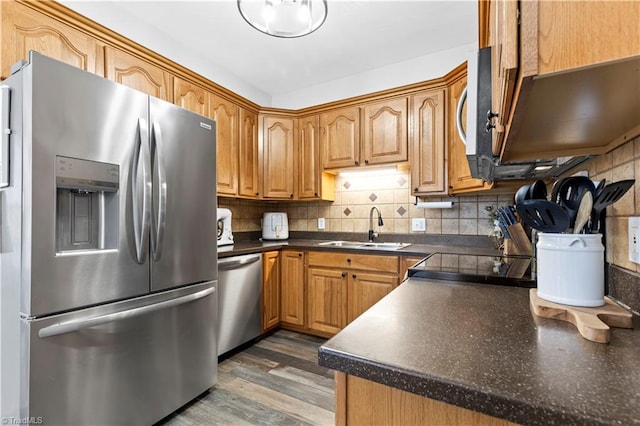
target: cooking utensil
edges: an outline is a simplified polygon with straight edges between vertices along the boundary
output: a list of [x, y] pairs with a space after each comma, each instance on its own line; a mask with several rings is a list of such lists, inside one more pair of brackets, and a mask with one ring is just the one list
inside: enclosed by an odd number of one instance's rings
[[542, 180], [537, 180], [531, 184], [529, 188], [528, 195], [528, 199], [547, 199], [547, 190], [545, 182]]
[[563, 207], [550, 201], [544, 200], [526, 200], [516, 205], [517, 212], [520, 218], [524, 223], [533, 228], [543, 232], [564, 232], [569, 226], [569, 216]]
[[604, 188], [596, 198], [593, 203], [593, 208], [591, 216], [591, 232], [597, 232], [600, 230], [601, 216], [606, 207], [616, 202], [623, 197], [635, 182], [634, 180], [623, 180], [605, 186]]
[[603, 178], [598, 183], [595, 188], [594, 199], [601, 193], [604, 188], [606, 184], [606, 180], [607, 179]]
[[555, 202], [565, 207], [567, 213], [569, 217], [569, 227], [574, 227], [578, 208], [583, 195], [586, 191], [591, 192], [592, 196], [595, 191], [595, 185], [588, 177], [582, 176], [573, 176], [563, 179], [559, 185]]
[[531, 185], [530, 184], [526, 184], [522, 186], [516, 191], [514, 198], [515, 204], [517, 204], [527, 199], [528, 199], [529, 190]]
[[573, 233], [576, 234], [580, 233], [589, 220], [592, 211], [593, 203], [593, 198], [592, 193], [587, 191], [583, 194], [577, 213], [575, 223], [573, 229]]

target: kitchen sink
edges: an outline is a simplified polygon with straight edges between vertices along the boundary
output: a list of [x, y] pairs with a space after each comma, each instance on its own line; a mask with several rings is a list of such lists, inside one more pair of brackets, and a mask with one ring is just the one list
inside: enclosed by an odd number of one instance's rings
[[318, 246], [331, 247], [347, 248], [368, 249], [393, 250], [397, 250], [412, 245], [409, 243], [383, 242], [365, 242], [343, 241], [330, 241], [326, 242], [322, 242], [317, 244]]

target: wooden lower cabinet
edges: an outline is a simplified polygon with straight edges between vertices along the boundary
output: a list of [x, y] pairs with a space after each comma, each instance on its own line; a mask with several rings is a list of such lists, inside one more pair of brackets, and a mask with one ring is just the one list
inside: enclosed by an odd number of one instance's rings
[[279, 325], [280, 321], [280, 251], [263, 252], [262, 303], [262, 330], [263, 332]]
[[397, 275], [379, 274], [367, 273], [366, 272], [352, 272], [348, 278], [348, 296], [347, 294], [348, 304], [347, 323], [349, 323], [359, 316], [394, 289], [398, 283]]
[[338, 252], [312, 252], [307, 253], [308, 272], [307, 277], [307, 324], [309, 332], [327, 336], [335, 334], [366, 310], [395, 288], [398, 284], [399, 257], [395, 256], [369, 255]]
[[281, 253], [281, 282], [280, 319], [282, 323], [301, 327], [305, 325], [305, 275], [304, 252], [295, 250], [283, 250]]
[[310, 331], [315, 331], [332, 335], [340, 331], [347, 323], [347, 273], [343, 271], [323, 268], [314, 268], [310, 267], [308, 270], [308, 279], [307, 283], [308, 293], [307, 305], [308, 317], [308, 327]]
[[360, 378], [342, 373], [336, 371], [335, 375], [336, 387], [336, 426], [374, 425], [399, 425], [408, 426], [439, 425], [484, 425], [491, 426], [514, 425], [508, 421], [425, 397]]

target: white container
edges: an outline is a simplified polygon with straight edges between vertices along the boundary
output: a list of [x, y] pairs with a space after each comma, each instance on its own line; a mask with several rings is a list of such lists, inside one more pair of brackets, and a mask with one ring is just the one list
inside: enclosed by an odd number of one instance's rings
[[578, 234], [538, 233], [537, 252], [537, 285], [539, 297], [552, 302], [574, 306], [589, 307], [595, 307], [604, 305], [604, 248], [601, 234]]
[[262, 238], [265, 240], [285, 240], [289, 238], [288, 218], [287, 213], [281, 212], [266, 212], [263, 214], [262, 227]]

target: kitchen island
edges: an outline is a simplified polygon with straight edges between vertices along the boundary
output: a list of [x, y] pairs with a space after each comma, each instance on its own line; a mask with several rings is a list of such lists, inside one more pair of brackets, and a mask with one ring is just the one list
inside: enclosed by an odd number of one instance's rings
[[[521, 424], [640, 424], [640, 330], [612, 329], [610, 344], [593, 343], [582, 338], [573, 325], [565, 322], [535, 317], [529, 309], [529, 289], [418, 278], [410, 278], [359, 317], [319, 349], [319, 364], [337, 371], [336, 410], [337, 424], [366, 424], [368, 419], [397, 423], [402, 416], [413, 416], [414, 424], [472, 422], [501, 424], [500, 419]], [[412, 403], [406, 403], [415, 397], [444, 406], [446, 418], [424, 418], [424, 412], [411, 412]], [[480, 417], [469, 416], [463, 408]]]

